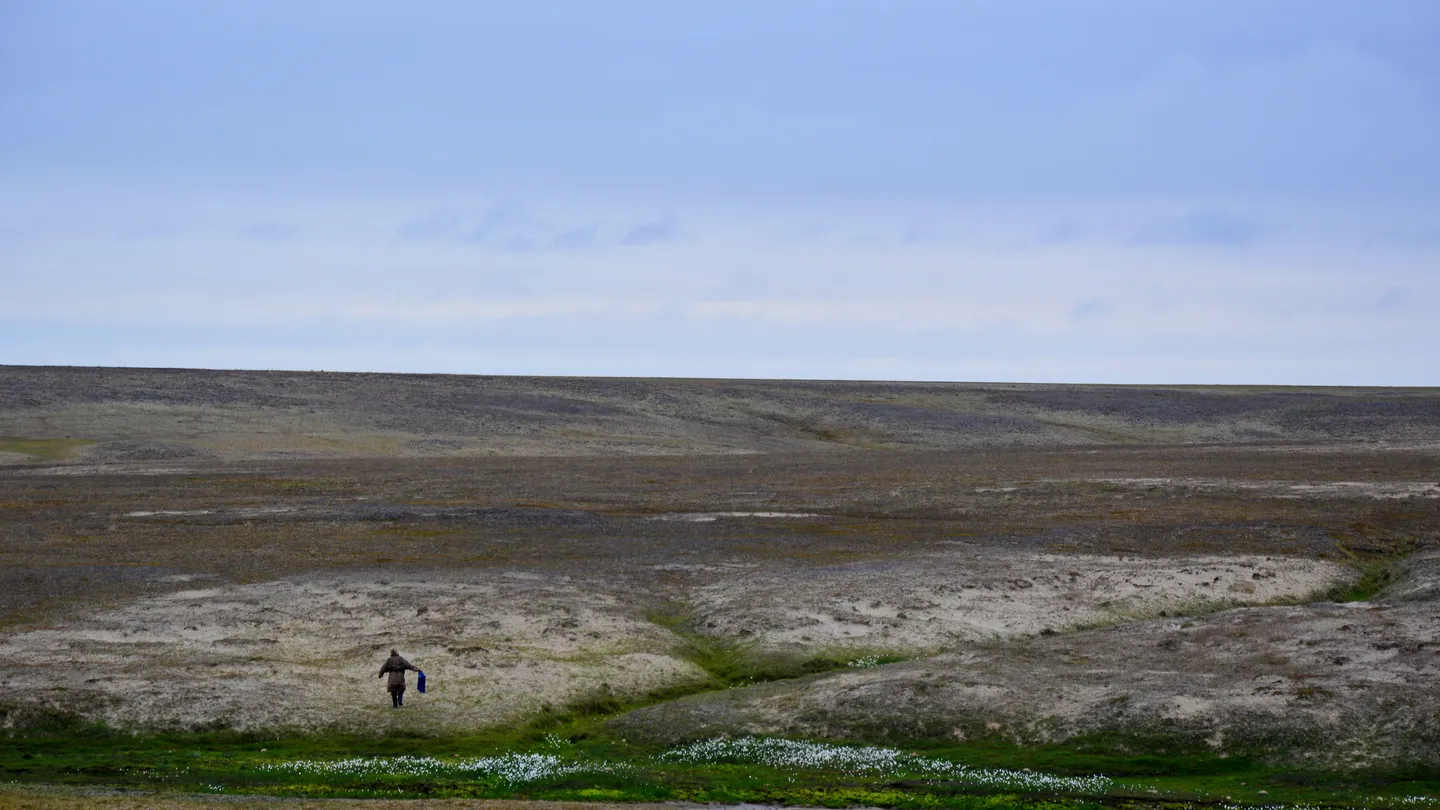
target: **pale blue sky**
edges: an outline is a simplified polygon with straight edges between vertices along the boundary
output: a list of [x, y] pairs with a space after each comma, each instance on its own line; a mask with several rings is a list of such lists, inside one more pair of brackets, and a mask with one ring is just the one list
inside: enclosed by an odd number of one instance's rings
[[551, 2], [160, 2], [4, 0], [0, 4], [0, 362], [497, 373], [1198, 383], [1440, 384], [1440, 48], [1440, 6], [1430, 0], [686, 0]]

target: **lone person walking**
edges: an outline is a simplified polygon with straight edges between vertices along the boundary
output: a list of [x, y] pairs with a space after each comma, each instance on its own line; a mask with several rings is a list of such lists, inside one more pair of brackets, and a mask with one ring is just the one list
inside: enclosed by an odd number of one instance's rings
[[398, 654], [397, 650], [392, 649], [389, 657], [380, 669], [379, 677], [384, 677], [388, 674], [388, 690], [391, 696], [393, 708], [401, 708], [403, 704], [403, 697], [406, 687], [405, 672], [409, 670], [418, 671], [420, 670]]

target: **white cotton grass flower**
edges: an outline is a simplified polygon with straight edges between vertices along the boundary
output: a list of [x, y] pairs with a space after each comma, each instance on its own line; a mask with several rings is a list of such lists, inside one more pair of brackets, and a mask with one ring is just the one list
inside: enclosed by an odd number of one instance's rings
[[1241, 805], [1226, 803], [1222, 803], [1216, 806], [1221, 810], [1326, 810], [1323, 806], [1304, 804]]
[[732, 763], [764, 765], [781, 769], [842, 771], [855, 774], [891, 773], [899, 770], [898, 762], [907, 755], [893, 749], [873, 747], [850, 747], [772, 738], [747, 737], [735, 739], [714, 739], [698, 742], [668, 751], [660, 755], [660, 760], [691, 764]]
[[754, 764], [789, 770], [820, 770], [858, 776], [910, 776], [958, 781], [989, 788], [1012, 790], [1099, 793], [1109, 790], [1113, 783], [1109, 778], [1099, 775], [1068, 777], [1035, 772], [992, 768], [978, 769], [945, 760], [923, 757], [888, 748], [869, 746], [845, 746], [772, 738], [747, 737], [735, 739], [711, 739], [672, 749], [659, 756], [662, 761], [696, 764], [723, 763]]
[[421, 777], [454, 776], [491, 777], [510, 784], [521, 784], [555, 777], [584, 773], [615, 772], [630, 767], [606, 762], [583, 762], [567, 761], [550, 754], [525, 754], [514, 753], [498, 756], [447, 761], [431, 757], [407, 756], [383, 757], [360, 757], [337, 760], [297, 760], [261, 765], [261, 770], [302, 775], [365, 777], [384, 776], [414, 776]]

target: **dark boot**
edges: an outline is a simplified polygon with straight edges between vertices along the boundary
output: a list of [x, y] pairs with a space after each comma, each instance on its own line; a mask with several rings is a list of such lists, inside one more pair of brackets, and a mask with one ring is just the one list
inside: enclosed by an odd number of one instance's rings
[[399, 708], [401, 705], [401, 697], [399, 691], [392, 691], [390, 692], [392, 699], [392, 708]]

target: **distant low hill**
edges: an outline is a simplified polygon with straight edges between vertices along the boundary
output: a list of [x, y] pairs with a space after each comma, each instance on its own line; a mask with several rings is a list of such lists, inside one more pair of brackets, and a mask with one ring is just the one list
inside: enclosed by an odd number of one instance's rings
[[529, 377], [0, 366], [0, 463], [141, 461], [376, 456], [572, 455], [765, 453], [857, 449], [930, 449], [1048, 445], [1354, 441], [1440, 442], [1440, 389], [1134, 386], [956, 383]]

